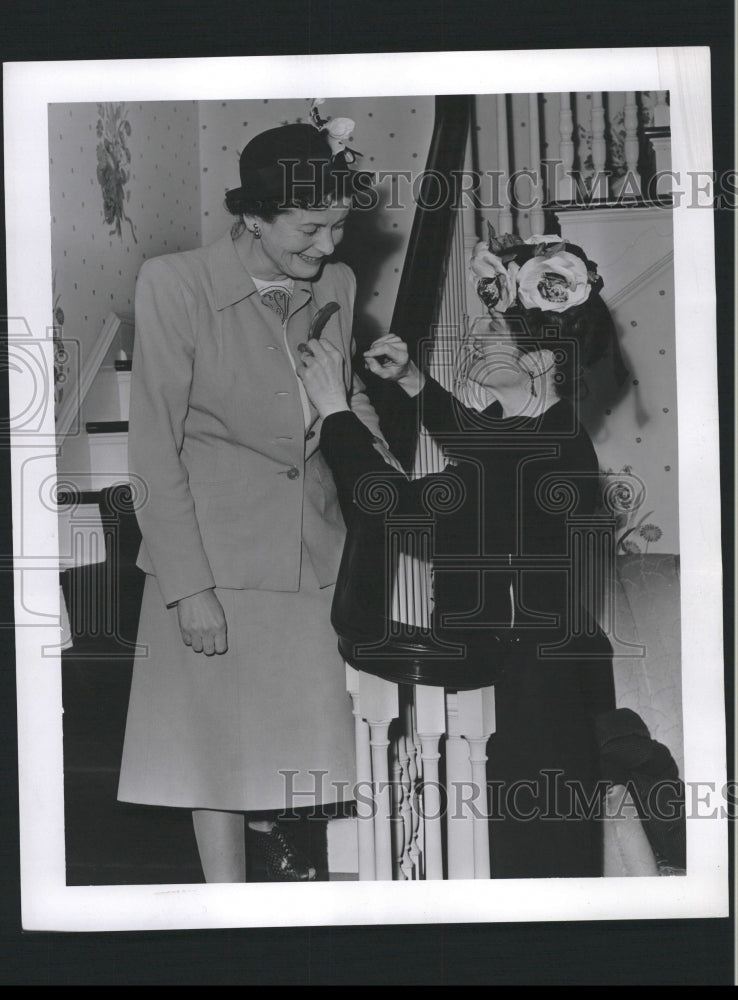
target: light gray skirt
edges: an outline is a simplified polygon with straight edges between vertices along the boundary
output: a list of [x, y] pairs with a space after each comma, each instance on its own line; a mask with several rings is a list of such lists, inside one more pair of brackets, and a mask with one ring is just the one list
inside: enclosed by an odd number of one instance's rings
[[155, 576], [146, 577], [137, 641], [148, 648], [138, 654], [134, 667], [121, 770], [118, 798], [122, 801], [193, 808], [245, 811], [297, 808], [350, 799], [355, 776], [354, 738], [350, 696], [346, 692], [344, 667], [329, 620], [333, 586], [320, 589], [309, 559], [303, 554], [301, 589], [296, 593], [249, 590], [216, 590], [225, 612], [228, 629], [228, 651], [222, 655], [196, 654], [182, 642], [176, 610], [165, 607]]

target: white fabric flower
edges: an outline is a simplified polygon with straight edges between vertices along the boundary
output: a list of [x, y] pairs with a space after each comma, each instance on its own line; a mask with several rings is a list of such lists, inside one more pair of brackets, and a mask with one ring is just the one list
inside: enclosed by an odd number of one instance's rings
[[519, 267], [513, 262], [506, 267], [500, 258], [491, 252], [484, 241], [479, 241], [474, 247], [469, 266], [469, 277], [473, 287], [486, 307], [491, 312], [505, 312], [514, 303], [516, 295], [516, 285], [515, 278]]
[[339, 117], [330, 120], [325, 124], [321, 130], [325, 132], [332, 152], [334, 156], [346, 148], [346, 144], [352, 133], [355, 127], [355, 121], [349, 118], [343, 117]]
[[[517, 276], [517, 294], [522, 305], [529, 309], [538, 308], [542, 310], [554, 312], [563, 312], [587, 300], [590, 294], [591, 288], [585, 263], [575, 255], [563, 250], [549, 256], [545, 254], [534, 257], [522, 265]], [[529, 242], [561, 242], [557, 239], [536, 237]]]

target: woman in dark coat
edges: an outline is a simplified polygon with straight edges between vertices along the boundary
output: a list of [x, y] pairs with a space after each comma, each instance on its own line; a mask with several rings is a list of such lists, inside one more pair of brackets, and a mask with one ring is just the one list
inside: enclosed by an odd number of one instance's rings
[[[485, 636], [491, 652], [507, 648], [496, 687], [496, 730], [488, 746], [491, 823], [491, 870], [494, 877], [594, 876], [603, 874], [593, 716], [615, 706], [609, 641], [584, 611], [574, 526], [588, 524], [597, 498], [598, 463], [591, 441], [577, 419], [574, 402], [583, 371], [601, 357], [615, 335], [609, 314], [601, 299], [594, 267], [576, 247], [538, 249], [533, 244], [518, 250], [518, 261], [531, 262], [542, 274], [533, 290], [550, 294], [557, 305], [570, 289], [575, 300], [563, 309], [544, 309], [518, 293], [530, 284], [531, 273], [518, 263], [498, 281], [497, 259], [481, 279], [486, 304], [501, 289], [488, 318], [476, 322], [471, 333], [472, 361], [470, 374], [494, 400], [482, 413], [467, 408], [414, 365], [402, 340], [391, 334], [376, 341], [365, 355], [368, 368], [381, 377], [392, 380], [417, 401], [420, 421], [446, 448], [454, 463], [434, 478], [447, 481], [460, 499], [447, 513], [435, 513], [435, 555], [443, 557], [434, 572], [434, 615], [450, 639], [455, 626]], [[402, 512], [422, 512], [421, 495], [428, 481], [398, 481], [372, 448], [370, 435], [348, 410], [342, 380], [343, 359], [329, 344], [312, 346], [299, 373], [322, 418], [321, 447], [343, 495], [361, 503], [356, 486], [367, 473], [390, 475], [399, 492]], [[491, 256], [483, 244], [474, 257], [478, 269], [480, 253]], [[582, 275], [586, 290], [575, 287]]]

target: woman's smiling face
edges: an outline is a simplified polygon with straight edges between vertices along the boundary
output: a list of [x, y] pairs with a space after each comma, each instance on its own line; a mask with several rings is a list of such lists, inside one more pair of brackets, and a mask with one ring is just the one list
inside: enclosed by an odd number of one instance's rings
[[271, 279], [287, 277], [300, 280], [310, 280], [316, 276], [324, 260], [330, 257], [343, 238], [345, 222], [350, 207], [344, 203], [335, 203], [325, 208], [313, 209], [291, 208], [279, 214], [270, 223], [253, 216], [253, 222], [257, 223], [261, 231], [261, 237], [254, 248], [259, 254], [265, 273], [256, 276]]

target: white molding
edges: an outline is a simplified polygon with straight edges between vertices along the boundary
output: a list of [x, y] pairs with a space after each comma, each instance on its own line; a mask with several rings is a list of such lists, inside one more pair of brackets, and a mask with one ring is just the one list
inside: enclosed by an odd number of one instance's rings
[[632, 280], [621, 288], [610, 297], [602, 295], [603, 300], [611, 310], [619, 307], [653, 278], [668, 267], [673, 266], [674, 255], [673, 251], [669, 251], [640, 273]]
[[643, 221], [643, 219], [656, 220], [666, 220], [671, 228], [674, 208], [670, 205], [661, 206], [652, 204], [644, 204], [628, 205], [627, 202], [598, 205], [594, 200], [591, 207], [579, 207], [555, 206], [552, 210], [563, 230], [569, 220], [590, 223]]
[[69, 434], [76, 419], [80, 413], [85, 399], [115, 337], [122, 325], [127, 324], [133, 326], [134, 322], [132, 318], [119, 315], [111, 311], [107, 316], [101, 331], [80, 372], [79, 380], [76, 386], [60, 407], [55, 429], [59, 443]]

